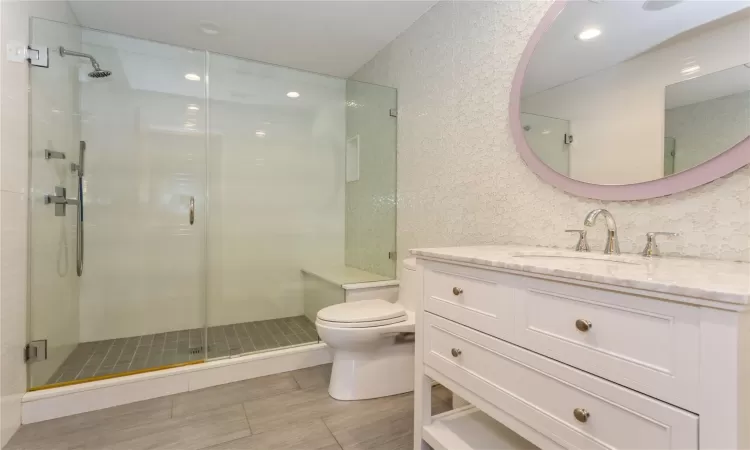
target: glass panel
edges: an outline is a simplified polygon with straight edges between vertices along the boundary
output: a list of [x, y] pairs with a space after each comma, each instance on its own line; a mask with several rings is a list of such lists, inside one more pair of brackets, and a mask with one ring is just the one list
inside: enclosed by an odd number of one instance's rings
[[[48, 340], [48, 359], [29, 366], [30, 388], [56, 381], [60, 374], [56, 371], [80, 342], [79, 325], [79, 278], [76, 273], [76, 207], [68, 207], [64, 217], [55, 216], [54, 206], [44, 204], [44, 195], [54, 193], [56, 187], [62, 187], [70, 197], [77, 198], [77, 178], [69, 169], [70, 164], [78, 162], [81, 133], [78, 70], [78, 60], [71, 58], [62, 59], [54, 50], [49, 53], [49, 68], [31, 68], [30, 73], [31, 88], [30, 105], [30, 168], [29, 309], [29, 336], [31, 340]], [[64, 46], [78, 51], [81, 46], [81, 29], [61, 24], [33, 19], [30, 38], [33, 44]], [[66, 159], [45, 159], [45, 150], [63, 152]]]
[[208, 333], [209, 357], [220, 357], [318, 341], [313, 321], [318, 310], [306, 308], [302, 270], [321, 267], [344, 268], [345, 80], [219, 55], [210, 54], [210, 176], [209, 193], [211, 204], [209, 221], [208, 308]]
[[[205, 53], [34, 19], [33, 42], [50, 47], [50, 68], [31, 69], [32, 124], [31, 336], [49, 339], [50, 362], [30, 365], [32, 387], [50, 383], [69, 382], [202, 360], [205, 319], [204, 273], [205, 215]], [[78, 198], [76, 174], [70, 173], [69, 162], [77, 162], [79, 138], [87, 143], [82, 188], [85, 247], [82, 277], [75, 276], [76, 233], [75, 228], [76, 206], [69, 206], [66, 217], [55, 217], [53, 205], [43, 205], [42, 195], [53, 191], [56, 183], [66, 183], [68, 197]], [[58, 54], [59, 45], [92, 55], [111, 76], [92, 78], [92, 63], [86, 57]], [[43, 150], [49, 146], [66, 153], [66, 160], [43, 160]], [[77, 286], [64, 305], [59, 305], [62, 277], [66, 286]], [[64, 278], [58, 270], [62, 255], [68, 254]], [[194, 224], [189, 220], [191, 199], [195, 206]], [[69, 129], [59, 137], [52, 134], [59, 128]], [[59, 99], [57, 106], [49, 106], [50, 98]], [[47, 228], [57, 229], [53, 239]], [[63, 225], [66, 239], [60, 238]]]
[[361, 270], [359, 282], [394, 279], [396, 274], [396, 129], [397, 119], [390, 114], [397, 109], [397, 97], [395, 89], [356, 81], [348, 79], [346, 91], [347, 106], [346, 111], [346, 133], [347, 139], [346, 162], [346, 235], [345, 254], [346, 266]]
[[[396, 90], [388, 88], [181, 48], [34, 19], [32, 43], [50, 48], [50, 67], [31, 69], [31, 239], [30, 336], [49, 341], [49, 361], [30, 366], [30, 387], [75, 382], [239, 354], [318, 342], [313, 320], [320, 308], [346, 300], [343, 285], [395, 278], [396, 132]], [[58, 185], [72, 201], [83, 197], [83, 206], [66, 205], [66, 216], [54, 216], [63, 207], [45, 204], [44, 194], [54, 194]], [[81, 277], [76, 275], [78, 250], [83, 240], [77, 230], [79, 216], [86, 243]], [[45, 159], [45, 150], [64, 153], [66, 158]], [[211, 63], [210, 105], [206, 98], [209, 59]], [[71, 163], [83, 166], [83, 176], [71, 170]], [[194, 223], [189, 222], [191, 203], [195, 205]], [[88, 54], [108, 73], [98, 72]], [[213, 197], [209, 216], [206, 189]], [[79, 142], [85, 142], [85, 153], [79, 152]]]
[[521, 113], [521, 123], [523, 127], [526, 140], [529, 145], [540, 159], [547, 165], [559, 173], [566, 175], [570, 175], [569, 164], [569, 145], [567, 145], [567, 140], [570, 133], [570, 123], [566, 120], [526, 113]]

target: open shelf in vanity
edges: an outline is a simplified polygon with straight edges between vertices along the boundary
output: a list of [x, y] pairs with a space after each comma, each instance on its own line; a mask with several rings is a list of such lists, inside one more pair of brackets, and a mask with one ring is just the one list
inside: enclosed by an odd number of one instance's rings
[[474, 406], [469, 405], [440, 414], [432, 417], [432, 423], [423, 427], [423, 439], [435, 450], [457, 450], [490, 449], [496, 450], [507, 449], [536, 449], [537, 447], [527, 441], [520, 436]]

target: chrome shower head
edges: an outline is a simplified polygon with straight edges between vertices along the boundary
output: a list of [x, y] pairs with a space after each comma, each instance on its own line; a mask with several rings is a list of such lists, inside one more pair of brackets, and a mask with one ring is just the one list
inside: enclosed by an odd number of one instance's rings
[[60, 55], [63, 57], [67, 55], [72, 56], [81, 57], [89, 59], [91, 63], [94, 70], [87, 75], [92, 78], [104, 78], [109, 76], [113, 73], [110, 71], [101, 69], [98, 63], [95, 58], [91, 55], [79, 52], [68, 50], [61, 46], [59, 50]]
[[94, 78], [104, 78], [109, 76], [113, 73], [112, 72], [108, 70], [97, 69], [87, 74], [89, 77]]

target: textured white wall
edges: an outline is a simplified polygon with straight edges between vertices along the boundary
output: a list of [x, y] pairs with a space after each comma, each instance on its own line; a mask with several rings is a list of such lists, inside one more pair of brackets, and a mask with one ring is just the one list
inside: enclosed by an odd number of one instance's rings
[[[29, 190], [29, 123], [29, 103], [28, 99], [29, 69], [27, 64], [10, 62], [3, 56], [0, 60], [0, 169], [0, 401], [0, 447], [9, 440], [20, 424], [20, 400], [26, 389], [26, 367], [21, 357], [27, 336], [26, 325], [27, 321], [26, 300], [28, 276], [27, 267], [28, 242], [27, 237], [28, 220], [27, 210]], [[42, 17], [65, 22], [75, 22], [75, 18], [69, 8], [67, 2], [51, 1], [20, 1], [7, 0], [0, 3], [0, 47], [5, 51], [6, 43], [14, 42], [29, 43], [29, 17]]]
[[[676, 139], [675, 173], [702, 163], [735, 145], [750, 134], [750, 91], [737, 94], [710, 100], [667, 110], [665, 114], [665, 135]], [[750, 78], [750, 69], [747, 74]]]
[[666, 87], [687, 79], [680, 71], [690, 61], [700, 61], [700, 76], [745, 64], [750, 57], [750, 18], [746, 18], [641, 55], [612, 67], [524, 98], [521, 104], [522, 111], [555, 117], [569, 120], [574, 141], [570, 146], [570, 173], [572, 178], [586, 182], [608, 184], [636, 183], [661, 178], [663, 174], [664, 107]]
[[[681, 237], [661, 242], [663, 253], [731, 260], [750, 260], [750, 168], [746, 167], [729, 176], [693, 190], [657, 199], [629, 202], [599, 202], [569, 195], [539, 180], [524, 164], [518, 155], [509, 129], [508, 106], [511, 85], [518, 61], [528, 39], [548, 7], [550, 2], [481, 2], [441, 1], [356, 73], [354, 79], [396, 87], [399, 93], [398, 174], [398, 248], [401, 256], [414, 247], [508, 243], [573, 248], [576, 238], [563, 232], [565, 228], [580, 228], [586, 213], [595, 207], [607, 207], [617, 219], [623, 252], [639, 252], [645, 242], [644, 234], [649, 231], [680, 231]], [[589, 239], [595, 251], [601, 248], [605, 236], [600, 224]]]
[[389, 110], [397, 106], [396, 91], [392, 88], [349, 80], [346, 87], [346, 134], [347, 140], [358, 135], [360, 144], [359, 180], [346, 183], [346, 236], [345, 253], [346, 265], [388, 277], [395, 277], [395, 261], [388, 258], [388, 253], [396, 250], [396, 118], [390, 116]]

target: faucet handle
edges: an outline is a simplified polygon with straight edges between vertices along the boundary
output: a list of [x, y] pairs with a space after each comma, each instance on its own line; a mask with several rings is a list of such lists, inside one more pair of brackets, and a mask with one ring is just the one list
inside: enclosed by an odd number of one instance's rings
[[660, 256], [660, 251], [658, 245], [656, 241], [656, 236], [663, 235], [661, 236], [674, 237], [679, 236], [679, 233], [669, 232], [646, 232], [646, 245], [642, 253], [643, 256], [649, 257]]
[[574, 251], [581, 252], [586, 252], [590, 251], [589, 245], [587, 241], [587, 230], [577, 229], [568, 229], [564, 232], [571, 233], [579, 233], [579, 239], [577, 244]]
[[661, 235], [673, 237], [679, 236], [679, 233], [675, 232], [647, 232], [646, 234], [647, 238], [653, 238], [658, 235]]

